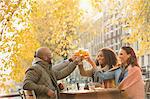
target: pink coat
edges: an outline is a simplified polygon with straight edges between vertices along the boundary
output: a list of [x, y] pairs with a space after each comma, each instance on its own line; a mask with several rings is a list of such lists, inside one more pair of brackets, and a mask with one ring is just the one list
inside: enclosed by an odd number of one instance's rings
[[120, 90], [124, 90], [124, 92], [129, 98], [130, 99], [144, 99], [145, 95], [144, 86], [144, 82], [142, 78], [142, 76], [141, 69], [139, 67], [135, 66], [134, 67], [130, 66], [128, 68], [128, 76], [124, 79], [123, 80], [119, 85], [118, 87]]

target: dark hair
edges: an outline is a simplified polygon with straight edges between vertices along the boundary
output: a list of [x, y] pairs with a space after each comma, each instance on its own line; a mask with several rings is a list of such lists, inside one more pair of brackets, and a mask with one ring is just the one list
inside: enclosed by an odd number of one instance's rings
[[136, 55], [133, 49], [134, 48], [132, 48], [129, 46], [125, 46], [121, 47], [121, 49], [125, 50], [127, 54], [130, 54], [131, 55], [127, 61], [128, 66], [130, 64], [133, 66], [138, 66], [139, 68], [139, 66]]
[[114, 66], [116, 66], [117, 62], [117, 57], [113, 50], [109, 48], [103, 48], [98, 51], [98, 52], [102, 51], [102, 53], [103, 53], [106, 65], [109, 65], [109, 69], [113, 67]]

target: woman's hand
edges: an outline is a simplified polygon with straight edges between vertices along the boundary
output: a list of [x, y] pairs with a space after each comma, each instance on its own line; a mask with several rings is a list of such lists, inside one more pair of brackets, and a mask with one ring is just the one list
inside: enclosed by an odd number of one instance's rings
[[91, 64], [93, 68], [96, 68], [96, 65], [94, 61], [88, 56], [87, 55], [84, 59]]
[[91, 56], [85, 56], [84, 58], [87, 62], [91, 62], [93, 60], [89, 57]]

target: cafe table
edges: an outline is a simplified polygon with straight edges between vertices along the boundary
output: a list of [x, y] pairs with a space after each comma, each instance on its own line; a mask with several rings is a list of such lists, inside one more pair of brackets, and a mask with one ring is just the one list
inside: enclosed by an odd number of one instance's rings
[[60, 93], [60, 99], [128, 99], [123, 96], [122, 95], [119, 89], [115, 88], [105, 88], [107, 89], [101, 88], [97, 88], [96, 90], [96, 88], [93, 90], [74, 90], [64, 91]]

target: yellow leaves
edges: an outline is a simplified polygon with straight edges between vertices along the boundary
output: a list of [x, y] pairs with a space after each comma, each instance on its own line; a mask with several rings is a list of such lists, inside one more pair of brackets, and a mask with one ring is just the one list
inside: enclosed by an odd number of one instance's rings
[[[76, 28], [80, 25], [80, 22], [82, 13], [79, 9], [78, 6], [79, 0], [56, 0], [58, 1], [52, 0], [51, 2], [50, 0], [50, 4], [44, 2], [48, 2], [48, 1], [43, 2], [43, 1], [39, 3], [37, 2], [39, 6], [37, 7], [38, 11], [34, 11], [35, 15], [38, 14], [44, 15], [41, 17], [43, 18], [36, 16], [32, 16], [31, 18], [34, 32], [38, 33], [37, 34], [38, 39], [40, 42], [40, 44], [49, 46], [53, 51], [60, 54], [61, 51], [65, 56], [67, 51], [63, 52], [63, 50], [68, 50], [75, 47], [70, 47], [73, 45], [73, 41], [77, 38], [76, 34], [77, 32]], [[42, 13], [45, 12], [45, 14]]]
[[0, 86], [1, 90], [0, 89], [1, 94], [5, 94], [10, 92], [10, 88], [14, 88], [15, 87], [12, 83], [12, 82], [7, 84], [2, 82], [0, 82]]
[[143, 50], [138, 50], [136, 54], [138, 57], [142, 56], [144, 54], [144, 50], [142, 49]]
[[[35, 37], [35, 32], [32, 32], [30, 28], [29, 19], [29, 10], [27, 7], [30, 1], [23, 1], [19, 0], [19, 5], [14, 4], [13, 6], [13, 2], [11, 2], [12, 4], [9, 5], [9, 9], [5, 12], [9, 12], [11, 8], [11, 12], [13, 14], [9, 16], [9, 21], [8, 19], [7, 24], [1, 23], [0, 22], [0, 26], [4, 26], [2, 27], [3, 31], [2, 38], [0, 41], [0, 60], [1, 64], [0, 69], [0, 76], [1, 74], [0, 80], [0, 84], [1, 88], [0, 92], [2, 90], [4, 91], [13, 86], [14, 86], [14, 82], [22, 82], [24, 75], [25, 69], [29, 66], [30, 66], [32, 59], [33, 59], [34, 51], [40, 46]], [[8, 81], [12, 83], [12, 85], [7, 85]], [[26, 2], [26, 6], [24, 3]], [[6, 15], [8, 14], [6, 13], [5, 13]], [[3, 20], [5, 20], [4, 18]], [[20, 26], [21, 24], [21, 28]], [[7, 76], [6, 74], [7, 72]], [[10, 81], [14, 81], [12, 82]]]
[[123, 39], [124, 44], [125, 43], [129, 43], [133, 44], [135, 40], [133, 36], [132, 38], [130, 37], [131, 38], [127, 37]]
[[18, 63], [17, 66], [12, 67], [12, 72], [10, 73], [10, 77], [17, 82], [22, 82], [25, 74], [25, 69], [26, 71], [25, 67], [21, 66], [21, 64], [19, 65]]
[[138, 56], [141, 56], [145, 53], [149, 54], [150, 52], [150, 42], [148, 41], [143, 41], [143, 40], [139, 42], [140, 44], [139, 43], [140, 48], [137, 53]]
[[102, 11], [101, 4], [102, 0], [91, 0], [93, 7], [99, 11], [100, 13]]
[[6, 78], [4, 78], [3, 77], [2, 82], [6, 82]]
[[[140, 55], [150, 50], [150, 45], [149, 41], [150, 37], [150, 32], [149, 23], [147, 19], [149, 19], [149, 8], [150, 4], [149, 0], [127, 0], [125, 1], [121, 0], [117, 1], [113, 0], [107, 0], [110, 2], [105, 2], [106, 4], [105, 9], [109, 16], [110, 15], [117, 14], [119, 15], [119, 19], [115, 20], [113, 18], [107, 19], [110, 20], [110, 19], [114, 21], [107, 21], [107, 22], [112, 24], [116, 24], [118, 22], [114, 22], [116, 21], [121, 22], [123, 26], [123, 30], [129, 33], [131, 35], [129, 35], [122, 40], [127, 43], [134, 44], [135, 42], [139, 42], [139, 55]], [[107, 4], [109, 3], [109, 7], [107, 7]]]

